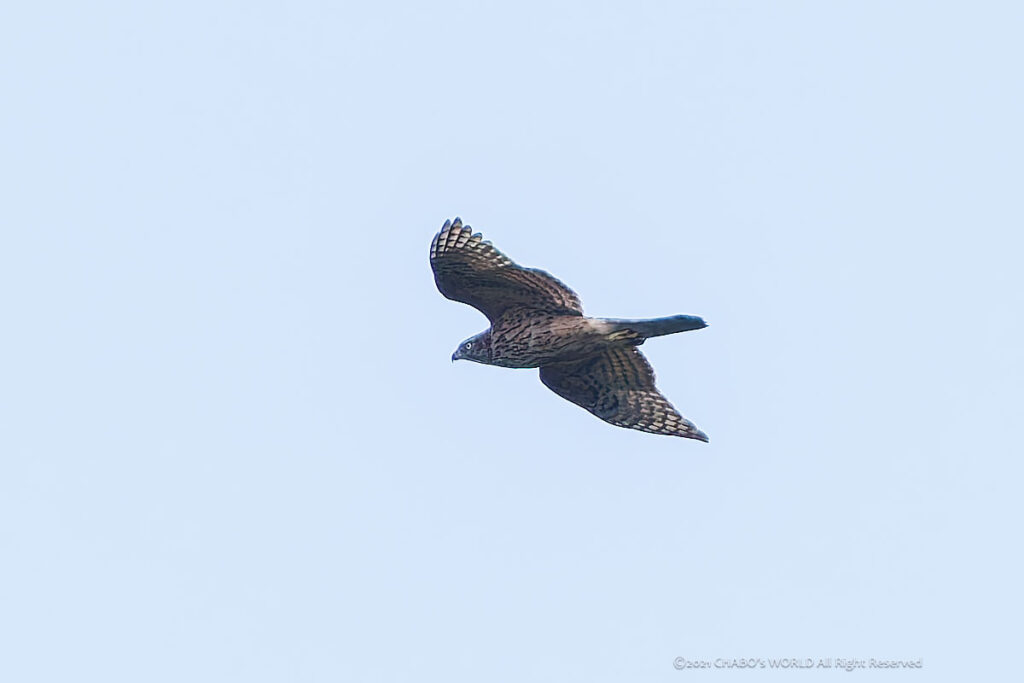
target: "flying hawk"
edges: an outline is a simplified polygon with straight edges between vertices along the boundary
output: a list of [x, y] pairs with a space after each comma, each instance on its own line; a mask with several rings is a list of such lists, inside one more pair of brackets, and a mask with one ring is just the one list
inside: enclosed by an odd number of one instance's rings
[[614, 425], [654, 433], [708, 441], [708, 437], [678, 412], [656, 388], [654, 371], [637, 347], [651, 337], [704, 328], [707, 324], [698, 316], [681, 315], [645, 320], [585, 318], [579, 297], [569, 287], [543, 270], [520, 267], [457, 217], [454, 221], [446, 221], [431, 243], [430, 260], [437, 287], [446, 298], [474, 306], [490, 320], [490, 328], [462, 342], [451, 358], [511, 368], [538, 368], [541, 381], [555, 393]]

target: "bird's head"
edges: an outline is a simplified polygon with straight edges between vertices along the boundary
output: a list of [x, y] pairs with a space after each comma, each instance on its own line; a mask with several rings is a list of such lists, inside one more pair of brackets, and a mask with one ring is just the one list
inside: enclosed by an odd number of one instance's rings
[[485, 364], [491, 364], [491, 346], [490, 331], [488, 330], [463, 341], [452, 355], [452, 361], [463, 359]]

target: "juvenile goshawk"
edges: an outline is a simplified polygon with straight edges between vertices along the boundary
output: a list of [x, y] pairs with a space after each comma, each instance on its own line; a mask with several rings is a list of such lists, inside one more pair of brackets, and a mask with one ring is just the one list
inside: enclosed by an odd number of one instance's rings
[[520, 267], [458, 219], [446, 221], [431, 243], [430, 260], [438, 289], [445, 297], [477, 307], [490, 321], [491, 328], [462, 342], [451, 358], [511, 368], [539, 368], [540, 379], [549, 389], [613, 425], [654, 433], [708, 441], [708, 437], [679, 413], [655, 387], [655, 372], [637, 347], [648, 338], [707, 327], [701, 317], [682, 315], [644, 320], [585, 318], [579, 297], [570, 288], [543, 270]]

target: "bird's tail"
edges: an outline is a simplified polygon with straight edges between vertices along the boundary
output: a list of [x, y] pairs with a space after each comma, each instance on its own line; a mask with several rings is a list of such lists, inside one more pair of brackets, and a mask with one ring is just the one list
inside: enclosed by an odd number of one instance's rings
[[639, 320], [621, 319], [605, 319], [605, 322], [612, 324], [615, 332], [632, 331], [644, 339], [681, 332], [701, 329], [707, 326], [706, 322], [698, 316], [682, 315], [677, 315], [659, 318]]

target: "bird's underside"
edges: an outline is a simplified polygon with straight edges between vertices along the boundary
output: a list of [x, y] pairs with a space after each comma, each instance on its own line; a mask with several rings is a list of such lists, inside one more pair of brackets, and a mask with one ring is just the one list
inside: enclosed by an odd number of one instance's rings
[[579, 297], [566, 285], [544, 271], [520, 267], [456, 218], [454, 222], [447, 221], [432, 242], [430, 257], [437, 287], [445, 297], [474, 306], [488, 317], [492, 327], [462, 343], [453, 357], [494, 365], [518, 368], [540, 367], [540, 380], [556, 394], [582, 407], [611, 424], [657, 434], [663, 434], [708, 441], [707, 436], [678, 412], [656, 388], [654, 371], [637, 347], [650, 337], [705, 327], [704, 321], [694, 316], [675, 316], [650, 320], [617, 320], [584, 317]]

